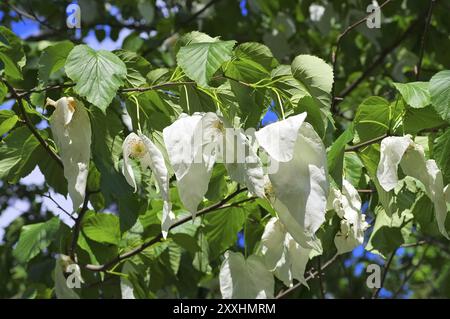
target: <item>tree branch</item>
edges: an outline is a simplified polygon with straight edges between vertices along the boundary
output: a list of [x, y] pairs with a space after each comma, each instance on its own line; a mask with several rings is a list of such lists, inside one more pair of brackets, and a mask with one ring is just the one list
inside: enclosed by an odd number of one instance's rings
[[[427, 246], [424, 250], [420, 259], [416, 265], [413, 265], [413, 267], [409, 273], [407, 274], [406, 275], [402, 281], [401, 285], [399, 287], [396, 291], [393, 296], [393, 298], [396, 298], [402, 291], [404, 287], [409, 280], [415, 272], [420, 266], [424, 260], [426, 255], [427, 249], [428, 251], [429, 246]], [[407, 268], [406, 271], [408, 270]]]
[[[336, 78], [337, 64], [337, 57], [342, 39], [350, 32], [354, 29], [360, 25], [373, 15], [372, 14], [371, 12], [370, 14], [359, 20], [354, 23], [346, 28], [338, 37], [335, 45], [335, 49], [333, 50], [331, 59], [332, 61], [332, 65], [333, 73]], [[338, 101], [335, 97], [335, 81], [333, 81], [331, 93], [331, 103], [332, 103], [331, 107], [332, 113], [335, 113], [335, 106], [337, 101]], [[379, 7], [379, 10], [393, 0], [386, 0], [386, 1], [382, 3]]]
[[382, 140], [389, 135], [387, 134], [383, 134], [382, 136], [363, 142], [362, 143], [347, 147], [345, 150], [345, 152], [350, 152], [358, 150], [358, 149], [378, 142]]
[[[75, 221], [75, 222], [71, 244], [69, 252], [69, 255], [74, 262], [78, 263], [76, 251], [79, 235], [79, 234], [81, 230], [81, 224], [84, 217], [84, 216], [88, 210], [88, 208], [89, 198], [91, 193], [87, 190], [86, 190], [84, 201], [79, 213]], [[87, 185], [86, 188], [87, 189]]]
[[168, 87], [180, 86], [185, 85], [194, 85], [197, 83], [193, 81], [183, 81], [181, 82], [168, 82], [157, 84], [152, 86], [144, 87], [136, 87], [119, 89], [119, 92], [125, 93], [128, 92], [146, 92], [146, 91], [162, 89]]
[[21, 114], [26, 125], [42, 146], [47, 152], [56, 162], [63, 169], [63, 163], [59, 156], [55, 153], [47, 142], [43, 138], [36, 129], [29, 118], [26, 112], [25, 108], [23, 104], [22, 98], [10, 84], [6, 80], [2, 79], [0, 80], [6, 85], [12, 96], [17, 101]]
[[[123, 254], [118, 256], [105, 264], [99, 265], [88, 264], [83, 266], [85, 269], [98, 272], [101, 271], [106, 271], [121, 261], [131, 257], [141, 252], [147, 248], [159, 242], [163, 239], [161, 232], [159, 235], [147, 242]], [[233, 207], [239, 204], [255, 199], [255, 197], [247, 198], [237, 202], [226, 205], [226, 203], [241, 193], [248, 190], [245, 188], [238, 188], [237, 190], [217, 203], [207, 207], [197, 212], [196, 217], [198, 217], [217, 210]], [[193, 216], [191, 215], [183, 218], [175, 222], [169, 229], [170, 230], [187, 222], [193, 220]]]
[[181, 26], [190, 24], [190, 23], [196, 19], [205, 11], [210, 7], [218, 2], [222, 1], [220, 0], [212, 0], [206, 4], [203, 8], [196, 12], [191, 16], [187, 19], [181, 23]]
[[69, 217], [73, 220], [76, 221], [76, 218], [75, 218], [66, 210], [62, 207], [60, 205], [49, 193], [49, 195], [45, 194], [41, 194], [41, 196], [50, 199], [56, 206], [56, 207], [66, 214]]
[[[395, 50], [412, 32], [417, 25], [419, 20], [414, 21], [404, 33], [389, 46], [384, 49], [379, 55], [364, 71], [357, 79], [344, 89], [340, 92], [339, 97], [343, 99], [348, 95], [362, 83], [366, 77], [367, 77], [371, 74], [373, 70], [377, 68], [391, 52]], [[333, 100], [336, 101], [338, 100]]]
[[394, 258], [397, 251], [397, 247], [392, 253], [389, 258], [385, 265], [383, 274], [381, 280], [380, 287], [375, 289], [372, 295], [372, 299], [377, 299], [379, 295], [379, 293], [383, 287], [388, 272]]
[[423, 58], [426, 39], [427, 32], [430, 24], [431, 22], [432, 13], [434, 5], [436, 1], [437, 0], [430, 0], [430, 3], [428, 13], [425, 22], [424, 30], [422, 34], [421, 40], [421, 44], [419, 54], [419, 59], [417, 64], [414, 69], [416, 77], [416, 82], [419, 78], [422, 66], [422, 62]]
[[[280, 299], [283, 298], [302, 285], [302, 284], [303, 283], [299, 282], [298, 283], [286, 290], [280, 292], [276, 297], [276, 299]], [[332, 264], [333, 264], [339, 255], [337, 252], [333, 257], [328, 260], [321, 268], [323, 270], [327, 268]], [[304, 280], [307, 282], [312, 279], [319, 274], [319, 271], [314, 271], [316, 272], [311, 272], [310, 275]]]

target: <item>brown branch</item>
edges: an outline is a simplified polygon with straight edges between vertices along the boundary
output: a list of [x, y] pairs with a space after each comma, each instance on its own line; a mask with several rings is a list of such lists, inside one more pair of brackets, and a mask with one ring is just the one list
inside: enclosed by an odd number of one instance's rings
[[376, 190], [374, 189], [357, 189], [357, 192], [360, 193], [376, 193]]
[[[303, 283], [299, 282], [298, 283], [294, 285], [288, 289], [280, 292], [276, 297], [276, 299], [280, 299], [283, 298], [302, 285], [302, 284]], [[321, 269], [323, 270], [327, 268], [332, 264], [333, 264], [339, 255], [337, 252], [333, 257], [329, 259], [326, 263], [322, 265]], [[315, 272], [310, 272], [310, 275], [304, 280], [307, 282], [312, 279], [319, 274], [319, 271], [313, 271]]]
[[[396, 291], [393, 296], [393, 298], [396, 298], [402, 291], [404, 287], [409, 280], [415, 272], [420, 266], [423, 262], [426, 256], [426, 253], [429, 247], [428, 245], [424, 250], [420, 259], [416, 265], [413, 265], [413, 267], [409, 273], [407, 273], [399, 287]], [[408, 270], [407, 268], [406, 271]]]
[[384, 49], [378, 56], [364, 71], [357, 79], [344, 89], [340, 92], [339, 97], [344, 98], [348, 95], [362, 83], [372, 72], [374, 70], [383, 62], [385, 58], [401, 44], [412, 32], [417, 25], [419, 20], [414, 21], [404, 33], [398, 38], [389, 46]]
[[187, 19], [181, 23], [181, 28], [183, 25], [187, 25], [189, 24], [197, 18], [205, 11], [210, 7], [218, 2], [222, 1], [220, 0], [212, 0], [206, 4], [203, 8], [196, 12], [191, 16]]
[[[108, 262], [104, 264], [100, 265], [96, 265], [90, 264], [84, 265], [84, 268], [91, 271], [106, 271], [121, 261], [140, 253], [147, 248], [159, 242], [163, 239], [161, 232], [159, 235], [147, 242], [125, 253], [114, 258]], [[217, 210], [233, 207], [239, 204], [256, 199], [253, 197], [247, 198], [240, 201], [234, 203], [226, 204], [228, 202], [233, 198], [243, 192], [247, 190], [246, 188], [238, 188], [237, 190], [217, 203], [207, 207], [197, 212], [196, 216], [198, 217]], [[183, 218], [177, 221], [170, 226], [169, 230], [186, 223], [187, 222], [193, 220], [193, 216], [191, 215]]]
[[372, 299], [377, 299], [382, 288], [384, 284], [388, 272], [394, 258], [397, 251], [397, 248], [394, 249], [394, 250], [387, 261], [385, 265], [383, 274], [381, 280], [380, 287], [375, 289], [372, 295]]
[[[79, 234], [81, 230], [81, 224], [84, 217], [84, 216], [88, 210], [88, 206], [90, 194], [92, 194], [87, 190], [86, 191], [84, 201], [79, 213], [75, 221], [75, 222], [71, 244], [69, 252], [69, 255], [74, 262], [78, 263], [76, 251], [79, 235]], [[86, 188], [87, 189], [87, 185]]]
[[383, 135], [376, 138], [371, 139], [362, 143], [347, 147], [345, 150], [345, 152], [350, 152], [358, 150], [360, 148], [365, 147], [378, 142], [388, 136], [387, 134], [383, 134]]
[[6, 85], [12, 96], [17, 101], [21, 114], [26, 125], [42, 146], [47, 152], [57, 163], [63, 169], [63, 163], [59, 156], [55, 153], [47, 142], [43, 138], [36, 129], [29, 118], [23, 104], [22, 98], [16, 91], [8, 82], [3, 79], [0, 80]]
[[66, 214], [69, 217], [73, 220], [76, 221], [76, 218], [75, 218], [66, 210], [62, 207], [60, 205], [51, 195], [43, 194], [41, 194], [41, 196], [50, 199], [56, 206], [56, 207]]
[[424, 30], [422, 34], [421, 40], [421, 44], [419, 54], [419, 59], [417, 64], [414, 69], [415, 74], [416, 78], [416, 82], [419, 78], [422, 66], [422, 62], [423, 58], [426, 39], [427, 32], [430, 24], [434, 5], [435, 5], [436, 1], [437, 0], [430, 0], [430, 3], [428, 13], [425, 22]]
[[197, 83], [193, 81], [185, 81], [183, 82], [167, 82], [158, 84], [151, 86], [146, 87], [128, 88], [119, 89], [119, 92], [125, 93], [128, 92], [146, 92], [146, 91], [162, 89], [168, 87], [178, 86], [187, 85], [194, 85]]
[[430, 243], [426, 240], [421, 240], [419, 241], [414, 243], [410, 243], [401, 245], [402, 248], [407, 248], [420, 246], [425, 244]]
[[[333, 73], [336, 78], [337, 64], [337, 56], [339, 52], [340, 45], [343, 38], [354, 29], [360, 25], [372, 16], [372, 12], [370, 14], [357, 21], [351, 25], [346, 28], [338, 37], [336, 41], [335, 48], [332, 53], [332, 57], [331, 57]], [[338, 99], [335, 98], [335, 81], [333, 81], [331, 93], [332, 98], [331, 101], [332, 104], [331, 107], [332, 112], [335, 113], [335, 106]], [[379, 7], [379, 11], [380, 10], [392, 0], [386, 0], [386, 1], [382, 3]]]
[[51, 90], [67, 88], [75, 86], [75, 83], [69, 83], [65, 84], [59, 84], [51, 85], [41, 88], [36, 87], [28, 90], [16, 89], [16, 93], [17, 92], [19, 97], [23, 98], [32, 93], [38, 93], [45, 92]]

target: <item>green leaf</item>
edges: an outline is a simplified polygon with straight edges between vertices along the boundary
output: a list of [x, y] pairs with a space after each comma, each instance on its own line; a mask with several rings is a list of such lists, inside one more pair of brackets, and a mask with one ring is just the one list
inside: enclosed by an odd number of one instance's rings
[[3, 102], [8, 92], [8, 88], [6, 86], [3, 82], [0, 82], [0, 103], [4, 103]]
[[405, 108], [405, 114], [403, 120], [403, 127], [406, 134], [416, 134], [421, 131], [426, 129], [430, 129], [442, 126], [448, 123], [442, 119], [433, 107], [430, 105], [420, 109], [416, 109], [408, 107]]
[[282, 91], [285, 95], [289, 97], [292, 104], [297, 106], [298, 100], [304, 96], [311, 95], [303, 84], [293, 77], [292, 73], [291, 66], [287, 65], [280, 65], [271, 72], [271, 77], [274, 82], [273, 86]]
[[193, 31], [183, 35], [177, 40], [175, 48], [175, 52], [178, 53], [180, 48], [187, 45], [197, 43], [215, 42], [220, 40], [218, 37], [214, 38], [210, 36], [207, 34], [197, 31]]
[[257, 63], [253, 61], [249, 60], [235, 60], [227, 63], [225, 71], [225, 75], [230, 78], [235, 80], [239, 80], [248, 83], [255, 83], [264, 79], [270, 80], [270, 73], [263, 67]]
[[402, 232], [402, 228], [406, 223], [410, 223], [412, 217], [410, 213], [400, 215], [394, 214], [390, 217], [381, 206], [377, 206], [377, 213], [374, 228], [365, 249], [371, 252], [379, 254], [384, 257], [386, 257], [405, 242], [405, 237]]
[[245, 220], [245, 209], [233, 207], [232, 208], [224, 209], [205, 217], [205, 231], [208, 241], [210, 249], [210, 258], [216, 258], [227, 249], [236, 243], [237, 238], [237, 234], [243, 227]]
[[120, 231], [119, 220], [117, 216], [110, 214], [100, 213], [88, 212], [84, 218], [82, 222], [82, 230], [85, 235], [92, 240], [101, 243], [107, 244], [118, 245], [120, 240]]
[[29, 174], [35, 167], [39, 159], [34, 156], [34, 152], [39, 145], [38, 140], [31, 133], [27, 127], [23, 126], [12, 131], [4, 140], [5, 143], [0, 145], [0, 152], [1, 156], [0, 165], [4, 170], [0, 170], [0, 175], [3, 179], [6, 175], [9, 182], [16, 183], [21, 178]]
[[116, 199], [118, 195], [123, 195], [131, 192], [131, 188], [126, 181], [119, 166], [119, 159], [122, 153], [122, 144], [123, 140], [120, 135], [122, 128], [122, 124], [119, 118], [112, 109], [108, 110], [105, 116], [100, 110], [94, 108], [91, 113], [91, 122], [93, 128], [92, 145], [92, 150], [93, 160], [97, 168], [101, 174], [101, 188], [107, 202], [112, 202]]
[[446, 70], [440, 72], [436, 74], [431, 78], [429, 86], [431, 97], [431, 101], [433, 106], [440, 116], [445, 120], [450, 122], [450, 70]]
[[447, 128], [444, 134], [437, 138], [433, 147], [434, 152], [433, 156], [442, 172], [444, 181], [444, 185], [450, 184], [450, 128]]
[[431, 103], [430, 99], [429, 84], [428, 82], [413, 82], [405, 84], [399, 83], [393, 83], [396, 88], [399, 92], [407, 104], [413, 108], [423, 108]]
[[118, 57], [112, 53], [104, 50], [96, 51], [86, 45], [77, 45], [70, 53], [66, 60], [65, 69], [68, 77], [77, 83], [74, 89], [78, 94], [86, 98], [89, 102], [98, 107], [104, 112], [111, 102], [120, 86], [122, 86], [127, 74], [127, 69], [125, 63]]
[[241, 112], [240, 116], [243, 123], [245, 123], [244, 128], [254, 127], [258, 126], [263, 115], [265, 100], [265, 89], [254, 89], [235, 81], [230, 81], [230, 86], [233, 93], [239, 105], [239, 109]]
[[22, 69], [25, 65], [26, 61], [26, 57], [22, 46], [21, 41], [13, 32], [4, 26], [0, 26], [0, 70], [4, 69], [6, 77], [11, 77], [12, 79], [19, 80], [23, 79], [22, 73]]
[[380, 97], [374, 97], [370, 97], [365, 100], [359, 105], [354, 121], [355, 129], [358, 134], [360, 142], [362, 142], [381, 136], [387, 132], [389, 128], [390, 114], [390, 105], [388, 101]]
[[326, 119], [325, 114], [322, 118], [322, 113], [320, 107], [320, 102], [313, 97], [309, 96], [305, 96], [300, 98], [298, 102], [298, 112], [307, 112], [307, 116], [305, 120], [311, 124], [315, 130], [319, 135], [319, 136], [323, 137], [325, 132], [325, 126], [324, 119]]
[[27, 262], [37, 255], [38, 255], [40, 251], [46, 248], [51, 244], [55, 237], [59, 229], [60, 222], [58, 217], [54, 217], [46, 222], [27, 225], [23, 226], [20, 235], [19, 240], [16, 247], [13, 252], [14, 257], [20, 262], [23, 263]]
[[200, 85], [206, 87], [208, 86], [208, 82], [223, 63], [231, 59], [233, 48], [236, 42], [234, 41], [218, 41], [216, 42], [210, 42], [196, 43], [181, 47], [177, 55], [177, 61], [179, 66], [181, 67], [188, 77], [195, 81]]
[[318, 57], [309, 55], [298, 55], [293, 61], [291, 65], [292, 75], [305, 86], [310, 95], [318, 99], [324, 107], [329, 108], [331, 104], [331, 93], [333, 82], [333, 71], [330, 65]]
[[8, 110], [4, 110], [0, 111], [0, 137], [2, 136], [11, 130], [15, 125], [19, 119], [17, 115], [12, 111]]
[[62, 41], [43, 50], [39, 60], [39, 79], [43, 84], [47, 83], [51, 75], [63, 68], [65, 64], [67, 58], [74, 46], [73, 42], [67, 41]]
[[215, 112], [216, 107], [213, 99], [209, 95], [205, 93], [193, 86], [187, 85], [180, 87], [180, 105], [185, 113], [190, 114], [197, 112]]
[[339, 187], [341, 187], [342, 183], [343, 162], [345, 149], [346, 145], [351, 142], [354, 136], [353, 131], [353, 126], [349, 126], [334, 142], [327, 152], [327, 162], [328, 170], [330, 174]]
[[151, 64], [144, 58], [138, 55], [134, 52], [123, 50], [118, 50], [113, 52], [126, 64], [127, 70], [127, 82], [133, 87], [138, 87], [146, 83], [146, 75], [150, 72], [151, 68]]
[[255, 42], [247, 42], [238, 45], [235, 50], [235, 54], [239, 59], [244, 60], [250, 60], [255, 62], [264, 67], [266, 71], [270, 71], [278, 65], [278, 61], [274, 57], [272, 53], [268, 47], [262, 44]]

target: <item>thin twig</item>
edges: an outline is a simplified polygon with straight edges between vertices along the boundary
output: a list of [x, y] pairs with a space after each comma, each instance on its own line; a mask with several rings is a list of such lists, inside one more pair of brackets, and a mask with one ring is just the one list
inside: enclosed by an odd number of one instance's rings
[[56, 162], [63, 169], [63, 163], [59, 156], [55, 153], [47, 142], [43, 138], [36, 129], [29, 118], [26, 111], [21, 97], [9, 83], [5, 79], [1, 79], [2, 81], [7, 87], [11, 94], [17, 102], [22, 116], [24, 121], [26, 125], [42, 146], [47, 152]]
[[197, 83], [193, 81], [185, 81], [183, 82], [168, 82], [157, 84], [152, 86], [144, 87], [136, 87], [119, 89], [119, 92], [125, 93], [128, 92], [146, 92], [146, 91], [162, 89], [168, 87], [178, 86], [187, 85], [194, 85]]
[[191, 16], [189, 18], [182, 22], [182, 25], [187, 25], [191, 23], [191, 22], [195, 20], [205, 11], [210, 7], [216, 3], [222, 1], [220, 0], [212, 0], [206, 4], [203, 8], [196, 12]]
[[347, 147], [345, 150], [345, 152], [350, 152], [355, 151], [363, 147], [365, 147], [378, 142], [382, 140], [389, 135], [385, 134], [383, 134], [383, 135], [376, 138], [371, 139], [362, 143]]
[[[351, 25], [346, 28], [337, 38], [334, 50], [332, 52], [332, 57], [331, 57], [333, 73], [336, 77], [337, 73], [337, 56], [339, 52], [340, 46], [342, 40], [347, 34], [360, 25], [368, 19], [374, 14], [370, 12], [370, 14], [357, 21]], [[337, 101], [338, 101], [335, 97], [335, 82], [334, 80], [332, 87], [331, 94], [332, 98], [332, 102], [331, 109], [334, 114], [335, 112], [335, 106]], [[387, 0], [381, 4], [378, 9], [380, 10], [392, 0]]]
[[33, 88], [28, 90], [16, 89], [16, 92], [17, 90], [19, 96], [22, 98], [32, 93], [39, 93], [51, 90], [67, 88], [75, 86], [75, 83], [68, 83], [66, 84], [59, 84], [51, 85], [41, 88]]
[[[276, 299], [281, 299], [295, 290], [303, 284], [299, 281], [298, 283], [294, 285], [288, 289], [280, 292], [276, 297]], [[337, 258], [339, 255], [337, 252], [333, 257], [328, 260], [321, 268], [324, 270], [330, 266]], [[310, 275], [304, 280], [307, 282], [317, 276], [319, 272], [317, 270], [315, 271], [310, 272]]]
[[420, 246], [425, 244], [430, 243], [426, 240], [421, 240], [419, 241], [414, 243], [410, 243], [401, 245], [402, 248], [407, 248]]
[[404, 287], [409, 280], [415, 272], [420, 266], [423, 262], [425, 258], [426, 254], [427, 251], [430, 246], [426, 246], [424, 250], [420, 259], [417, 264], [413, 266], [412, 270], [406, 275], [402, 281], [402, 282], [399, 287], [396, 291], [393, 296], [393, 298], [396, 298], [402, 291]]
[[427, 16], [425, 20], [425, 24], [423, 34], [422, 32], [421, 42], [419, 54], [419, 59], [417, 64], [414, 69], [414, 70], [416, 77], [416, 81], [420, 79], [419, 78], [422, 66], [422, 62], [424, 53], [426, 38], [428, 29], [431, 22], [431, 19], [434, 5], [436, 1], [437, 0], [430, 0], [430, 3], [428, 12]]
[[[364, 71], [357, 79], [340, 92], [339, 97], [344, 99], [348, 95], [362, 83], [372, 72], [374, 70], [383, 62], [385, 58], [401, 44], [412, 32], [417, 25], [419, 20], [417, 20], [411, 24], [406, 31], [389, 46], [384, 49], [378, 56]], [[333, 100], [336, 102], [339, 102], [337, 100]]]
[[73, 220], [76, 221], [76, 218], [72, 216], [69, 212], [59, 205], [59, 203], [50, 195], [45, 194], [41, 194], [41, 196], [49, 199], [56, 205], [58, 209], [59, 209], [63, 212], [69, 217]]
[[397, 247], [392, 253], [387, 261], [385, 265], [383, 274], [381, 280], [380, 286], [379, 288], [375, 288], [372, 295], [372, 299], [377, 299], [382, 288], [383, 288], [386, 277], [393, 260], [397, 251]]

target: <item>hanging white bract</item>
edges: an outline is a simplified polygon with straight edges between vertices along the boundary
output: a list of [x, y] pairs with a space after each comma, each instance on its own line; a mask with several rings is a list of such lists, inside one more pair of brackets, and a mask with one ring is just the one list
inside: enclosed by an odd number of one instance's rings
[[[232, 179], [247, 186], [250, 192], [263, 198], [264, 175], [261, 162], [252, 148], [247, 138], [243, 133], [228, 126], [221, 117], [214, 113], [207, 113], [197, 113], [190, 116], [183, 114], [172, 124], [163, 130], [164, 142], [177, 179], [179, 195], [182, 202], [191, 213], [195, 215], [198, 207], [208, 189], [209, 182], [214, 164], [219, 161], [224, 163]], [[243, 152], [244, 158], [237, 158]]]
[[274, 290], [274, 279], [272, 274], [265, 266], [262, 257], [254, 255], [250, 255], [246, 260], [242, 254], [229, 251], [225, 252], [225, 259], [221, 265], [219, 277], [221, 294], [224, 299], [262, 299], [273, 298]]
[[265, 227], [265, 229], [261, 239], [261, 252], [264, 258], [264, 261], [269, 270], [287, 286], [293, 286], [293, 279], [296, 279], [304, 285], [308, 287], [304, 274], [311, 250], [311, 249], [301, 247], [286, 230], [283, 224], [276, 218], [271, 218]]
[[413, 142], [410, 136], [406, 135], [401, 137], [397, 136], [387, 137], [381, 141], [380, 160], [377, 170], [377, 177], [380, 184], [386, 192], [394, 189], [398, 181], [398, 174], [397, 176], [398, 165], [400, 165], [404, 173], [419, 180], [424, 186], [427, 195], [434, 204], [436, 219], [440, 231], [446, 238], [450, 239], [445, 228], [445, 222], [447, 214], [447, 207], [444, 192], [443, 178], [442, 173], [433, 159], [426, 160], [423, 147]]
[[150, 168], [153, 173], [163, 200], [164, 201], [162, 219], [162, 233], [165, 238], [171, 225], [175, 221], [175, 216], [171, 209], [171, 205], [169, 195], [169, 178], [168, 171], [165, 164], [164, 158], [161, 152], [147, 136], [140, 134], [130, 133], [125, 139], [123, 143], [123, 159], [124, 163], [122, 171], [127, 181], [134, 189], [136, 191], [137, 187], [132, 166], [130, 161], [130, 157], [139, 161], [141, 166], [143, 169]]
[[64, 175], [68, 183], [68, 190], [73, 206], [74, 211], [80, 207], [84, 201], [89, 168], [91, 139], [91, 126], [88, 114], [82, 102], [74, 99], [73, 97], [62, 97], [56, 102], [48, 98], [46, 104], [56, 107], [49, 121], [54, 140], [58, 148], [64, 168]]
[[365, 220], [365, 216], [361, 211], [361, 199], [357, 191], [350, 182], [344, 179], [342, 187], [342, 192], [338, 189], [334, 188], [330, 191], [330, 195], [328, 201], [328, 209], [333, 209], [342, 220], [341, 221], [340, 229], [336, 235], [334, 241], [338, 254], [343, 254], [352, 250], [364, 242], [364, 232], [370, 226]]
[[270, 156], [272, 166], [265, 188], [267, 197], [276, 211], [279, 218], [296, 242], [306, 248], [313, 248], [319, 252], [323, 251], [315, 234], [325, 220], [326, 205], [329, 185], [327, 175], [327, 164], [325, 148], [320, 138], [309, 123], [303, 123], [307, 113], [303, 113], [269, 125], [256, 132], [256, 138], [259, 144]]

